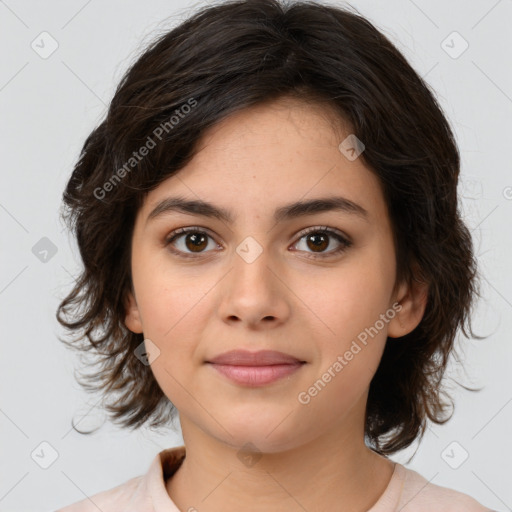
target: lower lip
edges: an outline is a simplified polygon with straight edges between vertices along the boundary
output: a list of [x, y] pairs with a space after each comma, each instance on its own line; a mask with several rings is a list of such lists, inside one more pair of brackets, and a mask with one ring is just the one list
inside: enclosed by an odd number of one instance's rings
[[263, 366], [241, 366], [229, 365], [210, 363], [216, 370], [231, 380], [238, 384], [253, 387], [269, 384], [294, 373], [302, 366], [302, 363], [290, 364], [282, 364]]

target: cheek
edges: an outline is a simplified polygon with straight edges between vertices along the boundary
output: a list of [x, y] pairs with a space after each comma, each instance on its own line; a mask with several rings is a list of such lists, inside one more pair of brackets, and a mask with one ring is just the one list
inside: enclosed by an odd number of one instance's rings
[[170, 258], [165, 249], [141, 251], [133, 256], [133, 278], [145, 336], [167, 344], [167, 339], [173, 337], [174, 333], [188, 326], [193, 325], [198, 317], [198, 308], [204, 300], [208, 292], [214, 287], [216, 282], [212, 273], [199, 272], [192, 267], [184, 267], [177, 270], [176, 265], [172, 266]]
[[390, 270], [390, 265], [384, 263], [368, 251], [358, 255], [336, 270], [332, 269], [322, 275], [318, 274], [313, 280], [314, 286], [307, 286], [297, 283], [297, 288], [303, 290], [301, 298], [307, 307], [306, 311], [308, 316], [318, 325], [319, 338], [324, 337], [328, 346], [332, 346], [334, 340], [337, 350], [373, 325], [388, 308], [388, 302], [393, 283], [394, 275]]
[[205, 292], [199, 291], [190, 292], [189, 287], [183, 288], [176, 286], [170, 287], [162, 285], [158, 288], [155, 284], [154, 292], [147, 296], [143, 310], [144, 320], [144, 337], [152, 340], [158, 346], [160, 356], [151, 363], [151, 370], [162, 391], [179, 410], [187, 410], [191, 397], [200, 396], [194, 380], [190, 378], [201, 363], [198, 348], [204, 328], [201, 320], [205, 315], [204, 309], [206, 302], [202, 301]]
[[211, 315], [208, 293], [217, 282], [212, 275], [203, 273], [199, 276], [191, 269], [186, 272], [173, 270], [165, 257], [160, 255], [152, 260], [147, 260], [139, 273], [134, 276], [134, 285], [137, 292], [137, 300], [142, 322], [144, 337], [151, 340], [158, 347], [160, 354], [151, 366], [157, 380], [166, 393], [179, 384], [170, 375], [175, 376], [180, 381], [184, 381], [192, 363], [198, 361], [197, 348], [200, 340], [204, 333], [205, 322]]

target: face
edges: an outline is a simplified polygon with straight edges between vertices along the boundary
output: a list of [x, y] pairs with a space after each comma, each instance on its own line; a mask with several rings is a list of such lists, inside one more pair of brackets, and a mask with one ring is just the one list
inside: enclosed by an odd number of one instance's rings
[[[134, 332], [143, 332], [150, 353], [157, 347], [151, 369], [163, 392], [179, 411], [185, 440], [188, 429], [198, 429], [210, 437], [236, 447], [251, 442], [262, 451], [273, 452], [300, 446], [322, 436], [336, 435], [350, 427], [361, 439], [368, 388], [382, 355], [387, 336], [397, 337], [408, 333], [420, 322], [424, 306], [404, 284], [394, 290], [396, 257], [388, 211], [377, 177], [365, 167], [361, 158], [349, 159], [338, 147], [351, 131], [333, 127], [322, 108], [285, 99], [245, 110], [222, 121], [201, 140], [198, 153], [188, 165], [149, 193], [137, 216], [132, 241], [132, 273], [134, 292], [128, 299], [126, 325]], [[278, 351], [298, 360], [295, 365], [281, 361], [272, 368], [267, 360], [258, 368], [240, 368], [240, 364], [212, 364], [213, 359], [231, 350]], [[319, 202], [308, 209], [291, 204], [338, 198], [338, 207]], [[175, 199], [208, 203], [208, 207], [176, 206]]]

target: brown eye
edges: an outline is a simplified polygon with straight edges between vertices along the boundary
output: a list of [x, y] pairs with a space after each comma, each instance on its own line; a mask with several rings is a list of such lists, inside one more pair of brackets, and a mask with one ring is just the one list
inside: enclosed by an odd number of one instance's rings
[[185, 246], [193, 252], [201, 252], [208, 244], [207, 240], [207, 236], [201, 233], [189, 233], [185, 235]]
[[[314, 227], [304, 232], [295, 246], [299, 246], [303, 240], [302, 246], [295, 250], [311, 254], [306, 257], [315, 258], [327, 257], [339, 254], [352, 245], [352, 242], [336, 231], [333, 230], [326, 227]], [[327, 251], [330, 246], [331, 250]]]
[[306, 234], [306, 238], [309, 249], [310, 247], [314, 251], [322, 252], [324, 250], [329, 246], [329, 238], [327, 234], [321, 233]]
[[198, 255], [211, 252], [207, 249], [210, 243], [210, 248], [218, 247], [213, 238], [204, 231], [194, 228], [182, 228], [170, 234], [165, 243], [166, 246], [171, 246], [170, 250], [177, 255], [185, 257], [192, 257], [194, 253]]

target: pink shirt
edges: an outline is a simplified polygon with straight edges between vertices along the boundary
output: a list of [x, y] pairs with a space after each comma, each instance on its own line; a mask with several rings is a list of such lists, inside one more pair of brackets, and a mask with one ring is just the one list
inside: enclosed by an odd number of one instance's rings
[[[185, 446], [162, 450], [153, 460], [147, 473], [131, 479], [115, 488], [101, 492], [69, 506], [60, 509], [56, 512], [115, 512], [180, 512], [167, 493], [165, 481], [173, 475], [185, 457]], [[430, 483], [418, 473], [396, 462], [394, 471], [387, 487], [379, 499], [368, 512], [436, 512], [493, 512], [466, 494]]]

